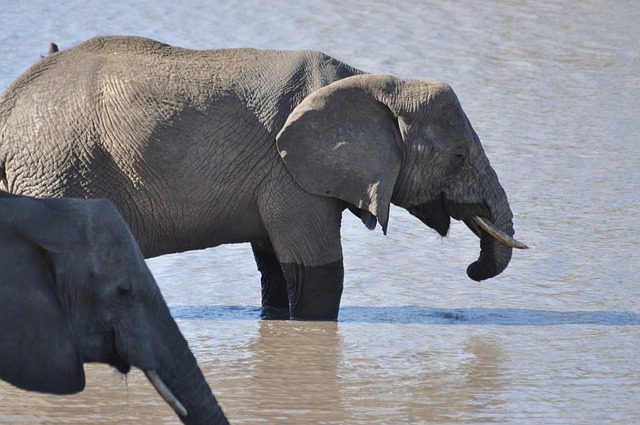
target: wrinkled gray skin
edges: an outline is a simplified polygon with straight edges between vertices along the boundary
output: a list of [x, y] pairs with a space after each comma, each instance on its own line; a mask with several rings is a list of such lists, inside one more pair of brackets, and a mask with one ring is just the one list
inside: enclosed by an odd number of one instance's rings
[[187, 417], [179, 416], [185, 424], [224, 424], [228, 423], [185, 340], [172, 317], [135, 241], [126, 224], [113, 204], [107, 200], [52, 199], [44, 200], [12, 195], [0, 192], [0, 378], [23, 389], [57, 394], [69, 394], [83, 391], [85, 384], [83, 362], [109, 363], [122, 373], [127, 373], [133, 365], [147, 373], [155, 373], [187, 411]]
[[228, 243], [251, 242], [262, 279], [263, 306], [278, 308], [297, 319], [336, 319], [342, 290], [343, 270], [340, 228], [342, 211], [348, 207], [370, 230], [378, 222], [386, 233], [390, 202], [404, 208], [442, 235], [447, 235], [451, 218], [462, 220], [480, 237], [480, 258], [467, 269], [471, 279], [484, 280], [503, 272], [511, 259], [511, 249], [497, 242], [472, 222], [472, 215], [484, 216], [506, 233], [513, 236], [512, 216], [507, 198], [453, 90], [447, 84], [364, 73], [319, 52], [239, 49], [192, 51], [136, 37], [100, 37], [42, 59], [13, 83], [0, 100], [0, 186], [11, 192], [52, 197], [102, 197], [111, 199], [120, 209], [147, 257]]

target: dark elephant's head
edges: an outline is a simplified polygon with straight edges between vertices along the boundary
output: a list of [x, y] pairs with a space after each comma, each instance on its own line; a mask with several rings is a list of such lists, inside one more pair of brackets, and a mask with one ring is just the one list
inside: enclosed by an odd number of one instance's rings
[[504, 191], [484, 152], [479, 139], [462, 109], [454, 92], [448, 85], [440, 82], [400, 79], [388, 75], [366, 74], [343, 79], [314, 92], [294, 109], [277, 138], [279, 152], [295, 181], [304, 189], [317, 195], [336, 197], [359, 209], [361, 218], [371, 229], [377, 219], [386, 234], [390, 203], [401, 206], [442, 235], [447, 235], [451, 218], [464, 221], [480, 239], [481, 250], [479, 259], [468, 267], [467, 273], [473, 280], [483, 280], [496, 276], [506, 268], [511, 258], [512, 247], [525, 247], [513, 239], [512, 214]]
[[38, 199], [6, 195], [0, 194], [0, 372], [0, 378], [24, 389], [59, 394], [68, 394], [83, 391], [85, 384], [83, 362], [101, 362], [110, 364], [123, 374], [133, 366], [142, 370], [184, 423], [227, 423], [224, 415], [174, 320], [126, 224], [112, 203], [104, 200]]

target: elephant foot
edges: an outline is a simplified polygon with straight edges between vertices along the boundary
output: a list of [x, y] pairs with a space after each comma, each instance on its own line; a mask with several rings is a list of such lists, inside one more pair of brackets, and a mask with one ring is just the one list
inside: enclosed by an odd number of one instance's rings
[[343, 285], [344, 270], [342, 259], [335, 262], [320, 266], [307, 266], [296, 264], [282, 264], [282, 270], [287, 281], [291, 318], [299, 320], [319, 320], [332, 321], [337, 320]]
[[289, 308], [283, 309], [284, 308], [279, 308], [268, 306], [262, 306], [261, 317], [262, 320], [290, 320], [290, 313]]

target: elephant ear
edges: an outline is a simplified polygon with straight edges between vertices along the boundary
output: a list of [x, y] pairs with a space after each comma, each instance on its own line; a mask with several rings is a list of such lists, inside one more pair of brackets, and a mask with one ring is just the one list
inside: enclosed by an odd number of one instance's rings
[[[369, 213], [377, 219], [386, 235], [390, 204], [394, 186], [401, 166], [401, 154], [399, 148], [401, 138], [396, 117], [386, 105], [378, 100], [374, 90], [381, 77], [370, 75], [360, 75], [337, 81], [310, 94], [293, 110], [276, 139], [279, 153], [296, 183], [305, 190], [315, 195], [338, 198], [368, 213], [358, 214], [365, 223], [371, 220]], [[369, 229], [375, 226], [375, 222], [368, 224]]]
[[55, 288], [54, 276], [51, 269], [50, 255], [58, 255], [54, 232], [68, 231], [49, 209], [38, 201], [28, 198], [0, 198], [0, 310], [0, 378], [16, 386], [27, 390], [61, 394], [75, 393], [84, 390], [85, 382], [82, 357], [72, 336], [69, 319], [64, 313]]

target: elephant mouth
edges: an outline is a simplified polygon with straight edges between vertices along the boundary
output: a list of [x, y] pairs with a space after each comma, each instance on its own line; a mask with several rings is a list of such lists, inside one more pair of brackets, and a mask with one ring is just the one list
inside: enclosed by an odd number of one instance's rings
[[486, 234], [490, 236], [508, 247], [520, 249], [529, 249], [526, 245], [514, 239], [496, 226], [488, 218], [490, 214], [486, 206], [478, 204], [465, 205], [448, 201], [442, 192], [436, 199], [407, 209], [409, 213], [417, 217], [426, 225], [435, 230], [442, 236], [446, 236], [450, 227], [450, 219], [452, 218], [463, 221], [472, 232], [481, 239]]
[[440, 193], [437, 197], [432, 200], [416, 206], [408, 208], [409, 213], [420, 219], [424, 224], [438, 232], [441, 236], [445, 237], [448, 233], [451, 222], [451, 218], [458, 220], [464, 221], [467, 225], [478, 237], [482, 236], [482, 229], [476, 225], [469, 223], [474, 223], [471, 219], [475, 216], [489, 216], [489, 211], [487, 207], [481, 204], [464, 204], [450, 201], [446, 197], [444, 193]]
[[426, 225], [434, 230], [444, 237], [447, 235], [450, 227], [450, 217], [445, 208], [445, 198], [443, 193], [435, 199], [419, 205], [407, 208], [408, 212], [422, 221]]
[[119, 372], [123, 374], [127, 374], [131, 370], [131, 366], [122, 358], [117, 349], [116, 338], [115, 330], [112, 330], [107, 336], [107, 341], [106, 343], [109, 348], [107, 351], [106, 363], [115, 368]]
[[[165, 382], [160, 376], [156, 370], [141, 368], [146, 377], [166, 403], [181, 417], [187, 417], [188, 411], [169, 388]], [[117, 338], [115, 328], [107, 336], [107, 342], [109, 348], [106, 361], [110, 366], [114, 367], [121, 373], [126, 375], [131, 369], [131, 365], [123, 359], [117, 348]]]

